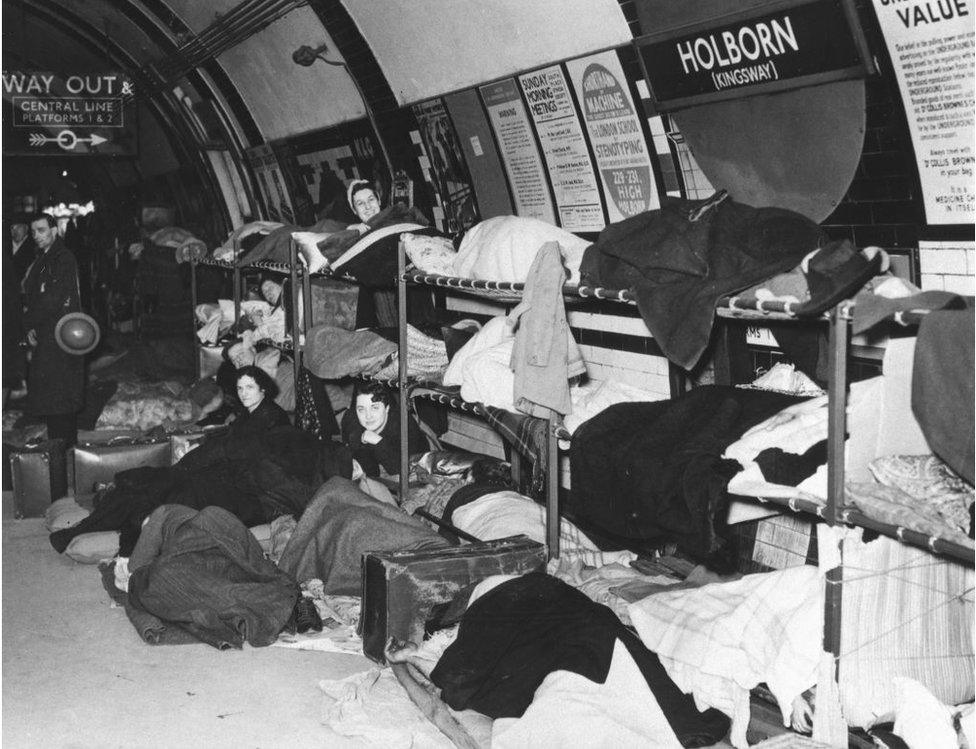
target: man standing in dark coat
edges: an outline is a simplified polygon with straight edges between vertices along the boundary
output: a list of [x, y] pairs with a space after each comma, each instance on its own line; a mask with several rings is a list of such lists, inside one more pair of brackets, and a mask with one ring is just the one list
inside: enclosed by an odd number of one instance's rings
[[37, 248], [30, 234], [30, 214], [15, 214], [11, 220], [9, 236], [4, 239], [8, 242], [13, 263], [13, 269], [18, 285], [22, 282], [30, 266], [37, 257]]
[[49, 438], [64, 438], [69, 446], [75, 442], [77, 434], [77, 415], [84, 403], [84, 357], [67, 353], [58, 346], [55, 337], [55, 325], [66, 313], [80, 311], [77, 265], [73, 255], [60, 239], [56, 219], [45, 214], [36, 214], [31, 220], [31, 232], [38, 249], [38, 257], [29, 271], [24, 283], [25, 300], [24, 327], [31, 352], [28, 376], [27, 412], [45, 418]]

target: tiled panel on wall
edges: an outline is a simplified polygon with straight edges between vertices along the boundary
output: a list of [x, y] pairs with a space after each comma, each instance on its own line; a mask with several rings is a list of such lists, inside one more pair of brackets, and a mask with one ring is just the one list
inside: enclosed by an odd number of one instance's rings
[[[619, 310], [618, 314], [588, 311], [585, 303], [582, 309], [568, 309], [567, 318], [584, 358], [590, 380], [597, 381], [613, 380], [646, 390], [657, 400], [670, 397], [669, 365], [667, 359], [660, 355], [643, 321], [637, 314], [635, 308], [622, 305], [610, 305]], [[499, 456], [502, 444], [496, 434], [480, 419], [452, 411], [449, 416], [449, 430], [444, 441], [461, 448]], [[479, 319], [505, 313], [508, 309], [503, 305], [478, 298], [458, 295], [446, 297], [446, 308], [463, 316], [473, 316]], [[568, 486], [568, 467], [562, 483]]]
[[919, 260], [921, 275], [921, 289], [926, 290], [941, 290], [968, 295], [976, 294], [976, 243], [961, 241], [924, 241], [919, 241]]
[[[621, 305], [619, 314], [590, 312], [584, 309], [572, 309], [567, 312], [567, 319], [583, 354], [589, 378], [596, 381], [617, 380], [658, 394], [663, 398], [669, 397], [670, 390], [668, 361], [658, 351], [648, 330], [634, 308]], [[466, 315], [497, 315], [506, 313], [506, 307], [477, 298], [449, 295], [446, 300], [447, 309]]]

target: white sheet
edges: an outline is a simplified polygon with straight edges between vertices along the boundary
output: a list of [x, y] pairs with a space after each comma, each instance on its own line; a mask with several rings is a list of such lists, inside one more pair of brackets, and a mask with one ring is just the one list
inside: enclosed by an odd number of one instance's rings
[[815, 683], [823, 631], [823, 581], [817, 569], [806, 565], [769, 573], [749, 575], [737, 581], [709, 584], [697, 589], [661, 592], [629, 605], [631, 620], [645, 645], [658, 654], [669, 675], [683, 691], [692, 693], [700, 710], [713, 706], [732, 717], [731, 741], [736, 748], [745, 749], [750, 710], [749, 690], [764, 681], [780, 705], [785, 726], [789, 723], [792, 700]]
[[559, 749], [584, 746], [593, 749], [623, 749], [627, 747], [642, 747], [648, 749], [677, 749], [681, 745], [636, 664], [624, 645], [617, 639], [606, 683], [598, 684], [576, 673], [561, 670], [550, 673], [536, 691], [533, 701], [520, 719], [507, 718], [494, 720], [491, 749], [523, 749], [527, 747]]

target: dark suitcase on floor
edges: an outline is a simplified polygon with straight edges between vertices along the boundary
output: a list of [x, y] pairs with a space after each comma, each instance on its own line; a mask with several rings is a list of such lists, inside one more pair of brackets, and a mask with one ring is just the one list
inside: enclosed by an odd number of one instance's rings
[[67, 495], [66, 447], [63, 440], [56, 439], [22, 447], [12, 447], [9, 457], [13, 492], [15, 518], [41, 517], [54, 500]]
[[171, 457], [172, 453], [169, 438], [164, 441], [131, 444], [95, 445], [79, 445], [74, 448], [74, 490], [76, 495], [87, 495], [97, 491], [98, 485], [111, 483], [118, 472], [139, 467], [163, 467], [171, 465]]
[[390, 635], [402, 640], [422, 641], [425, 622], [433, 606], [450, 601], [461, 588], [497, 574], [522, 574], [546, 568], [546, 551], [543, 545], [524, 536], [515, 537], [455, 547], [417, 551], [367, 553], [363, 555], [363, 583], [361, 629], [364, 654], [376, 662], [385, 663], [384, 648]]

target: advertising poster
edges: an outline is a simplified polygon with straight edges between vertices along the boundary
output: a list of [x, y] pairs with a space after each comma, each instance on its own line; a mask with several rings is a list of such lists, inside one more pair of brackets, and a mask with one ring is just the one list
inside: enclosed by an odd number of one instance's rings
[[537, 219], [556, 224], [556, 217], [540, 154], [529, 119], [514, 79], [509, 79], [478, 88], [486, 109], [499, 146], [503, 163], [509, 179], [518, 215]]
[[874, 6], [896, 74], [913, 142], [922, 189], [927, 222], [931, 224], [967, 224], [976, 221], [973, 180], [974, 152], [974, 31], [972, 15], [956, 12], [942, 13], [942, 3], [934, 10], [935, 4], [921, 0], [893, 3], [888, 0], [874, 0]]
[[413, 105], [412, 109], [417, 122], [422, 143], [430, 165], [427, 171], [428, 179], [438, 197], [443, 214], [443, 226], [437, 227], [442, 231], [453, 234], [469, 227], [478, 221], [478, 212], [471, 181], [461, 148], [449, 116], [441, 98]]
[[346, 211], [346, 186], [350, 181], [360, 177], [350, 146], [345, 145], [320, 149], [295, 155], [298, 169], [316, 216], [340, 215]]
[[295, 213], [285, 186], [285, 181], [276, 157], [270, 145], [263, 145], [248, 149], [247, 154], [257, 182], [268, 210], [270, 220], [291, 224], [295, 224]]
[[567, 62], [567, 68], [583, 112], [584, 119], [606, 195], [610, 222], [614, 223], [647, 210], [658, 208], [660, 204], [651, 164], [651, 159], [638, 116], [621, 67], [615, 52], [609, 51]]
[[520, 76], [519, 81], [533, 119], [549, 173], [561, 226], [569, 231], [580, 232], [599, 232], [605, 225], [602, 202], [596, 177], [577, 112], [561, 68], [557, 65]]

